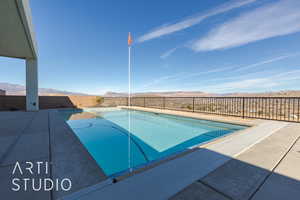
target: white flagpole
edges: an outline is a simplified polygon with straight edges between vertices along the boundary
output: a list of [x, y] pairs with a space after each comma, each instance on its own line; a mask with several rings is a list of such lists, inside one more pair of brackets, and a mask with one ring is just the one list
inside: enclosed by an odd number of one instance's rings
[[128, 167], [130, 172], [132, 172], [131, 163], [131, 119], [130, 112], [131, 100], [131, 47], [129, 44], [128, 49], [128, 104], [129, 108], [128, 115]]

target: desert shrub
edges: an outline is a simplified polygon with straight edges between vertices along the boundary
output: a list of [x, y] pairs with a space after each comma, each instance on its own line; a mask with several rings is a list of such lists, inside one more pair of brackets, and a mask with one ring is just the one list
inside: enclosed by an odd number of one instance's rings
[[102, 97], [96, 97], [96, 101], [95, 99], [96, 103], [96, 104], [100, 105], [101, 104], [105, 101], [104, 100]]

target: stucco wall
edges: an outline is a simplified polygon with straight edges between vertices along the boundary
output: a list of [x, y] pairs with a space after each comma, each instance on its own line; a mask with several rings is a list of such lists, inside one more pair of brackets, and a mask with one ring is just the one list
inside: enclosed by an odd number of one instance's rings
[[[102, 98], [98, 96], [41, 96], [40, 95], [39, 100], [40, 109], [62, 108], [89, 107], [101, 106], [103, 102], [103, 98]], [[0, 96], [0, 110], [25, 110], [26, 106], [26, 97], [24, 96]]]
[[40, 109], [59, 108], [66, 108], [79, 107], [77, 108], [84, 107], [89, 107], [100, 106], [102, 101], [102, 98], [98, 96], [41, 96], [39, 97], [40, 103], [39, 101], [40, 107]]

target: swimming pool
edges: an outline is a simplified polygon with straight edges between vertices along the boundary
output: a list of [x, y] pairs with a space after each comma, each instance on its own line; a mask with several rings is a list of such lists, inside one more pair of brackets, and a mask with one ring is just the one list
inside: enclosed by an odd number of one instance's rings
[[[83, 144], [98, 164], [108, 176], [115, 176], [129, 170], [129, 168], [138, 168], [146, 164], [183, 151], [198, 144], [206, 142], [233, 132], [247, 127], [236, 125], [217, 122], [169, 115], [123, 109], [108, 109], [98, 108], [85, 111], [81, 110], [63, 110], [59, 111], [64, 118]], [[130, 116], [130, 133], [129, 130], [129, 114]]]

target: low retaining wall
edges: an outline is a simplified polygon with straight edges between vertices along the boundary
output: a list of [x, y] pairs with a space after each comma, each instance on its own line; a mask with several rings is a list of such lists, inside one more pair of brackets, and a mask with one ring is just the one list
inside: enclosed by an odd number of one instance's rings
[[[40, 96], [39, 99], [39, 105], [40, 109], [66, 108], [73, 108], [88, 107], [103, 106], [100, 104], [102, 104], [104, 100], [102, 97], [98, 96]], [[4, 111], [5, 110], [25, 110], [26, 108], [26, 97], [24, 96], [0, 96], [0, 110]]]

